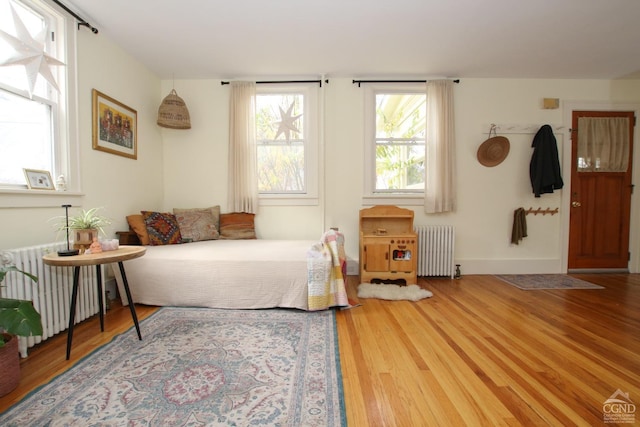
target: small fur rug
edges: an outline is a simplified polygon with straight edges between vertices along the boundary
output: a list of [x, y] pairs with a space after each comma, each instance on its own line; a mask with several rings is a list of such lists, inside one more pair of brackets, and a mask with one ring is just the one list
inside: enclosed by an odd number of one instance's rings
[[379, 284], [363, 283], [358, 286], [358, 298], [374, 298], [388, 300], [405, 300], [416, 301], [433, 296], [432, 292], [421, 288], [417, 285], [400, 286], [393, 284]]

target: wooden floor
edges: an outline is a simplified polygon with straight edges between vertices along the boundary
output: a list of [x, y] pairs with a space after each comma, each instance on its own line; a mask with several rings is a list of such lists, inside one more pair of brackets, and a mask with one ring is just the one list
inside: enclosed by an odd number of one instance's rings
[[[432, 291], [434, 297], [415, 302], [361, 299], [361, 306], [337, 312], [337, 319], [347, 419], [350, 426], [446, 426], [545, 425], [558, 426], [581, 425], [603, 425], [603, 403], [619, 388], [638, 406], [640, 402], [640, 275], [580, 275], [574, 275], [606, 287], [601, 290], [551, 290], [523, 291], [504, 283], [492, 276], [464, 276], [461, 280], [438, 279], [420, 279], [420, 285]], [[100, 334], [97, 319], [90, 319], [76, 327], [71, 361], [65, 361], [66, 333], [30, 350], [30, 356], [22, 361], [22, 381], [17, 390], [0, 399], [1, 412], [34, 388], [62, 372], [83, 356], [132, 325], [128, 309], [114, 307], [106, 318], [105, 333]], [[356, 301], [357, 277], [349, 277], [348, 293]], [[144, 318], [154, 311], [154, 307], [138, 306], [138, 317]], [[640, 412], [635, 420], [640, 423]]]

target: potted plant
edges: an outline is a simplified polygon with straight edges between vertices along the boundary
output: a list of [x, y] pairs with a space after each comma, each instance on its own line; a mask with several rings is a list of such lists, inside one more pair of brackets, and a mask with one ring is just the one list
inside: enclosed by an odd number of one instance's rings
[[87, 210], [82, 209], [78, 214], [69, 217], [67, 226], [66, 217], [57, 217], [60, 221], [58, 228], [59, 231], [63, 231], [68, 230], [72, 236], [74, 243], [74, 248], [83, 251], [87, 249], [100, 233], [105, 234], [103, 227], [112, 224], [108, 218], [98, 214], [99, 208], [92, 208]]
[[[17, 387], [20, 379], [20, 362], [17, 336], [43, 335], [41, 317], [35, 309], [31, 301], [0, 297], [0, 372], [4, 373], [0, 377], [0, 397], [5, 395]], [[3, 252], [0, 258], [0, 286], [7, 273], [12, 271], [23, 274], [35, 282], [39, 281], [37, 277], [27, 272], [20, 270], [14, 265], [11, 254]]]

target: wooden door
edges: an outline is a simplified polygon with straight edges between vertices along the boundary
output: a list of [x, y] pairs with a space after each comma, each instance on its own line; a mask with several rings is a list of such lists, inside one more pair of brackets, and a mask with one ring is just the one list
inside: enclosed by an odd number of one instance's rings
[[[635, 123], [634, 112], [572, 111], [572, 153], [570, 219], [568, 265], [568, 269], [627, 269], [629, 260], [630, 206], [632, 187], [631, 177], [632, 173], [633, 131]], [[578, 170], [577, 144], [580, 137], [578, 130], [578, 117], [629, 117], [629, 165], [626, 172], [587, 172]]]

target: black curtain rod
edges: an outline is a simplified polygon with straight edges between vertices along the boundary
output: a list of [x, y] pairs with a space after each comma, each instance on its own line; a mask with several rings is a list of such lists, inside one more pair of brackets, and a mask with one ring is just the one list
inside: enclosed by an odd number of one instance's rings
[[[362, 83], [425, 83], [428, 81], [426, 80], [352, 80], [353, 84], [357, 83], [359, 87], [360, 87]], [[458, 83], [461, 81], [458, 79], [453, 80], [454, 83]]]
[[[259, 84], [277, 84], [284, 83], [282, 84], [299, 83], [317, 83], [321, 88], [323, 81], [321, 80], [291, 80], [287, 81], [257, 81], [254, 83]], [[221, 85], [226, 85], [231, 83], [228, 81], [221, 81]], [[329, 79], [325, 79], [324, 82], [327, 83], [329, 82]]]
[[68, 13], [74, 17], [75, 19], [79, 21], [77, 25], [78, 29], [80, 29], [80, 26], [85, 26], [91, 30], [94, 34], [98, 34], [98, 29], [89, 24], [86, 20], [81, 17], [71, 10], [66, 6], [59, 1], [57, 0], [53, 0], [54, 4], [55, 3], [62, 8]]

